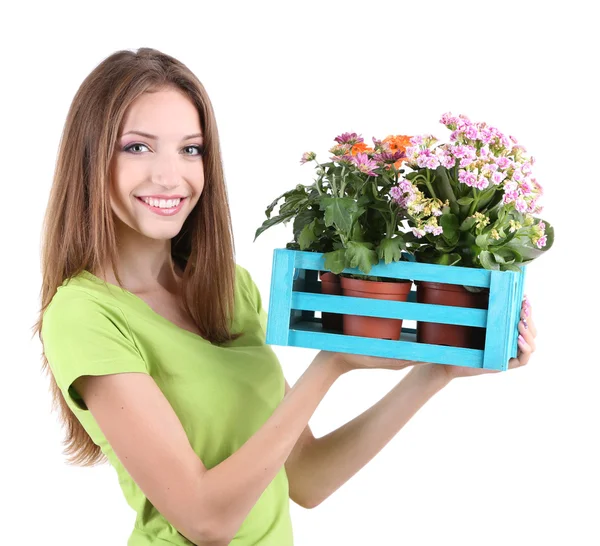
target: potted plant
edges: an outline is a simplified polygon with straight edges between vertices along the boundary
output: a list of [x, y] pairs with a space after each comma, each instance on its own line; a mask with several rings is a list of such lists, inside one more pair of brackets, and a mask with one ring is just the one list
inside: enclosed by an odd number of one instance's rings
[[[553, 245], [554, 230], [548, 222], [535, 217], [542, 209], [538, 202], [543, 190], [532, 174], [533, 159], [514, 137], [507, 137], [497, 129], [485, 123], [473, 123], [467, 117], [444, 114], [440, 122], [452, 131], [449, 142], [443, 144], [431, 135], [413, 137], [407, 151], [406, 170], [391, 191], [391, 195], [407, 216], [405, 241], [417, 261], [430, 263], [506, 271], [519, 271], [520, 267], [538, 257]], [[463, 287], [451, 284], [419, 282], [417, 288], [417, 302], [480, 308], [487, 308], [488, 293], [469, 287]], [[464, 347], [483, 348], [484, 330], [477, 328], [417, 322], [417, 338], [420, 342]]]
[[[399, 168], [405, 157], [404, 149], [409, 137], [390, 136], [382, 140], [373, 139], [374, 145], [369, 148], [357, 133], [345, 133], [335, 138], [335, 145], [329, 150], [332, 155], [329, 162], [319, 163], [314, 152], [307, 152], [302, 156], [301, 163], [315, 162], [316, 180], [309, 186], [299, 185], [278, 197], [266, 210], [267, 219], [257, 231], [255, 238], [271, 226], [294, 220], [294, 239], [286, 248], [324, 253], [325, 266], [332, 275], [321, 274], [323, 289], [329, 288], [332, 292], [362, 297], [406, 301], [411, 285], [410, 281], [399, 282], [395, 279], [387, 279], [368, 276], [372, 266], [382, 260], [387, 264], [401, 259], [401, 251], [406, 248], [403, 232], [399, 228], [403, 218], [400, 206], [391, 198], [390, 189], [398, 183]], [[366, 317], [343, 316], [344, 334], [400, 339], [401, 320]], [[338, 289], [334, 275], [340, 274], [345, 268], [357, 268], [365, 275], [342, 275]], [[270, 217], [280, 199], [284, 200], [276, 216]], [[390, 325], [394, 326], [391, 333], [383, 330]]]

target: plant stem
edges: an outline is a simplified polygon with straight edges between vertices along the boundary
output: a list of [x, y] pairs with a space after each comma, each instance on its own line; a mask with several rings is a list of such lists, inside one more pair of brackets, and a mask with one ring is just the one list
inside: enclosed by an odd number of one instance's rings
[[432, 187], [430, 177], [430, 172], [428, 168], [427, 170], [427, 176], [425, 180], [426, 185], [430, 193], [433, 198], [437, 199], [437, 196]]
[[342, 167], [341, 178], [340, 197], [343, 197], [346, 184], [345, 177], [345, 170], [346, 168], [344, 164]]
[[470, 207], [468, 216], [472, 216], [476, 210], [479, 201], [480, 195], [475, 194], [475, 189], [473, 189], [473, 196], [474, 200]]

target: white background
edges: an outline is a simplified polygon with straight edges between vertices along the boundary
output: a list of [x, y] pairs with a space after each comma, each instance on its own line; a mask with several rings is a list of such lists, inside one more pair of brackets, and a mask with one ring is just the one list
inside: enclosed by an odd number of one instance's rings
[[[544, 217], [556, 225], [556, 247], [529, 268], [526, 290], [532, 301], [539, 331], [537, 352], [527, 367], [516, 371], [456, 381], [430, 401], [371, 463], [316, 510], [291, 507], [297, 546], [341, 544], [472, 545], [600, 544], [597, 522], [599, 505], [598, 394], [600, 359], [596, 350], [599, 300], [597, 286], [597, 107], [598, 35], [590, 2], [449, 2], [431, 0], [415, 2], [139, 2], [30, 2], [3, 8], [1, 131], [3, 206], [1, 221], [2, 281], [0, 416], [2, 420], [1, 479], [2, 544], [124, 545], [135, 521], [110, 466], [86, 469], [65, 466], [56, 415], [51, 414], [47, 379], [40, 373], [40, 343], [30, 335], [39, 306], [39, 237], [61, 131], [69, 105], [82, 80], [102, 59], [119, 49], [156, 47], [182, 60], [200, 77], [212, 99], [220, 131], [239, 262], [250, 270], [268, 304], [272, 248], [284, 246], [291, 236], [291, 225], [270, 230], [252, 243], [270, 200], [296, 184], [312, 181], [312, 167], [298, 165], [302, 152], [314, 149], [322, 159], [336, 134], [353, 130], [366, 137], [431, 132], [445, 139], [449, 133], [437, 121], [443, 112], [465, 113], [475, 121], [486, 121], [517, 137], [536, 158], [535, 174], [546, 190]], [[336, 383], [310, 422], [316, 435], [324, 435], [370, 406], [402, 378], [404, 372], [356, 371]], [[292, 384], [308, 365], [316, 351], [276, 347], [287, 378]]]

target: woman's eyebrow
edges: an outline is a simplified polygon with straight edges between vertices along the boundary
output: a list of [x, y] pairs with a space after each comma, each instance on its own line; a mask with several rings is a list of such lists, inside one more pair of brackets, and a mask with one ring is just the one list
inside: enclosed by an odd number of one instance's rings
[[[130, 134], [135, 134], [151, 139], [158, 140], [158, 137], [154, 135], [141, 131], [136, 130], [132, 130], [122, 134], [121, 136], [124, 136]], [[203, 137], [202, 133], [193, 133], [195, 134], [188, 135], [183, 137], [182, 140], [186, 140], [194, 138]]]

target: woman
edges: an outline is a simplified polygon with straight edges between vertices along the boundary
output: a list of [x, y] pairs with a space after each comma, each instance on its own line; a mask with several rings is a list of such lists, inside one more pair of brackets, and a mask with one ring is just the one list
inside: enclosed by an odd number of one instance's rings
[[[116, 469], [125, 498], [138, 515], [128, 544], [292, 545], [289, 498], [308, 509], [319, 504], [365, 465], [432, 395], [456, 377], [483, 373], [478, 369], [418, 363], [383, 400], [345, 426], [317, 440], [307, 424], [322, 398], [341, 375], [357, 368], [401, 369], [417, 363], [320, 351], [292, 389], [286, 382], [275, 354], [265, 343], [265, 314], [258, 289], [246, 269], [236, 264], [216, 123], [209, 99], [199, 80], [178, 60], [146, 47], [135, 52], [120, 51], [105, 59], [84, 81], [74, 99], [66, 121], [45, 223], [42, 304], [37, 330], [44, 345], [44, 368], [49, 368], [54, 398], [67, 429], [66, 451], [73, 463], [89, 466], [106, 458]], [[519, 357], [510, 361], [510, 368], [526, 364], [534, 348], [535, 331], [531, 320], [520, 323]]]

